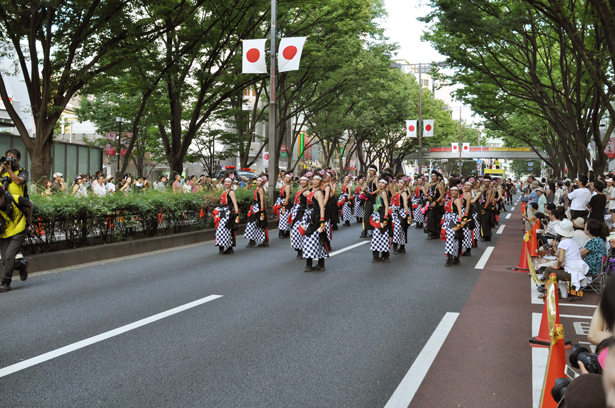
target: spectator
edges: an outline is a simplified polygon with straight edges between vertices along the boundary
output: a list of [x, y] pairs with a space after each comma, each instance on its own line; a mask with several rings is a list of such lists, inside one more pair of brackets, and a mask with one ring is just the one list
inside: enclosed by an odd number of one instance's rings
[[591, 198], [588, 204], [588, 208], [590, 209], [589, 219], [594, 219], [600, 222], [604, 222], [605, 216], [605, 210], [607, 203], [608, 199], [604, 192], [604, 185], [601, 181], [597, 180], [593, 184], [595, 194]]
[[525, 228], [526, 226], [526, 231], [530, 231], [532, 228], [535, 221], [535, 217], [534, 216], [537, 211], [538, 213], [538, 203], [536, 202], [531, 202], [529, 206], [527, 208], [527, 214]]
[[[589, 219], [586, 225], [585, 230], [589, 238], [584, 247], [579, 251], [584, 258], [584, 260], [590, 269], [588, 275], [595, 276], [599, 273], [602, 265], [603, 256], [607, 255], [605, 237], [603, 236], [602, 223], [594, 219]], [[594, 182], [599, 184], [599, 181]]]
[[126, 175], [122, 185], [119, 191], [123, 192], [126, 194], [130, 193], [132, 190], [132, 178], [129, 174], [127, 175]]
[[526, 197], [522, 197], [521, 200], [523, 202], [529, 203], [538, 201], [539, 197], [538, 192], [537, 194], [536, 189], [540, 187], [540, 185], [537, 181], [533, 181], [531, 184], [531, 188], [532, 190], [530, 194]]
[[586, 219], [588, 215], [587, 206], [591, 198], [591, 192], [586, 188], [587, 182], [587, 176], [580, 176], [577, 182], [578, 188], [571, 192], [567, 192], [566, 196], [570, 201], [570, 206], [571, 218], [575, 219], [579, 217]]
[[52, 188], [52, 184], [51, 180], [47, 179], [45, 179], [43, 184], [44, 188], [44, 189], [41, 193], [42, 196], [49, 196], [53, 193]]
[[564, 218], [564, 214], [560, 211], [555, 209], [550, 212], [549, 218], [550, 220], [544, 232], [544, 236], [547, 243], [551, 244], [553, 239], [556, 238], [557, 234], [555, 231], [555, 227], [559, 226], [561, 222]]
[[6, 150], [5, 155], [8, 161], [4, 164], [0, 165], [0, 176], [4, 180], [2, 184], [5, 189], [14, 196], [22, 196], [28, 199], [27, 188], [27, 183], [29, 179], [29, 175], [26, 169], [20, 168], [20, 162], [21, 154], [19, 150], [14, 148]]
[[547, 203], [547, 199], [545, 195], [544, 189], [541, 187], [535, 189], [535, 191], [538, 195], [539, 197], [537, 201], [538, 205], [538, 211], [544, 213], [545, 211], [545, 206]]
[[54, 193], [58, 193], [63, 191], [62, 186], [62, 173], [57, 172], [53, 174], [54, 181], [52, 184], [52, 190]]
[[71, 196], [76, 197], [84, 197], [83, 192], [82, 188], [81, 190], [81, 185], [83, 184], [83, 180], [82, 176], [79, 175], [75, 177], [72, 188]]
[[167, 177], [164, 175], [162, 175], [157, 183], [158, 184], [154, 183], [154, 189], [159, 191], [164, 192], [166, 191], [166, 187]]
[[580, 218], [575, 219], [573, 223], [574, 233], [573, 239], [577, 244], [578, 248], [583, 248], [590, 237], [585, 233], [585, 219], [578, 217]]
[[247, 178], [244, 176], [243, 178], [242, 176], [241, 182], [239, 186], [241, 188], [245, 188], [246, 186], [246, 182]]
[[186, 178], [182, 186], [183, 193], [191, 193], [192, 191], [192, 181], [190, 178]]
[[100, 174], [95, 181], [97, 183], [93, 183], [93, 194], [98, 197], [103, 197], [107, 194], [107, 190], [105, 184], [105, 178], [103, 174]]
[[115, 193], [116, 187], [114, 183], [114, 177], [111, 175], [107, 177], [106, 182], [105, 189], [106, 187], [107, 194], [111, 194]]
[[182, 178], [180, 174], [176, 174], [175, 176], [175, 180], [172, 185], [173, 194], [174, 193], [182, 193], [182, 187], [181, 182]]
[[145, 186], [144, 184], [144, 180], [142, 176], [138, 176], [134, 184], [135, 193], [136, 192], [141, 192], [143, 191]]

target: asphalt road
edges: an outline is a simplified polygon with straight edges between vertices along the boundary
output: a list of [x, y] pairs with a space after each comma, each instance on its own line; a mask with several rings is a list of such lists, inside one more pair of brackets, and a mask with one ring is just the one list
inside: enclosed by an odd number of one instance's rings
[[[368, 243], [326, 259], [326, 272], [303, 273], [305, 262], [296, 260], [287, 240], [279, 240], [273, 230], [270, 248], [244, 248], [248, 241], [239, 237], [235, 255], [221, 257], [213, 243], [204, 244], [32, 276], [26, 282], [14, 281], [11, 291], [0, 295], [2, 345], [0, 352], [0, 370], [7, 367], [211, 295], [222, 297], [13, 373], [0, 378], [0, 406], [8, 407], [380, 407], [385, 405], [446, 312], [460, 312], [481, 271], [474, 268], [487, 244], [482, 242], [471, 258], [461, 257], [462, 266], [444, 268], [443, 241], [426, 239], [421, 230], [410, 228], [408, 253], [392, 256], [390, 264], [372, 264]], [[333, 233], [333, 251], [368, 240], [359, 239], [360, 225], [354, 223]]]

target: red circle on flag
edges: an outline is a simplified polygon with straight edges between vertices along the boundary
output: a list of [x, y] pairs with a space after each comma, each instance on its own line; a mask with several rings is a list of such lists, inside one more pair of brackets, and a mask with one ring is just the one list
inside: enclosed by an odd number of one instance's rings
[[428, 124], [425, 126], [425, 130], [427, 131], [431, 131], [432, 127], [430, 124]]
[[458, 147], [457, 146], [453, 146], [453, 150], [457, 150]]
[[265, 153], [263, 157], [265, 161], [266, 160], [269, 160], [269, 154], [267, 153]]
[[260, 53], [258, 49], [255, 48], [249, 49], [246, 54], [246, 59], [249, 61], [247, 62], [253, 63], [257, 62], [260, 58]]
[[283, 57], [287, 60], [292, 60], [296, 55], [298, 51], [296, 47], [291, 45], [292, 46], [287, 46], [283, 51]]
[[468, 146], [464, 146], [463, 148], [464, 150], [468, 150]]
[[412, 125], [409, 126], [409, 131], [412, 132], [414, 132], [415, 131], [415, 127]]

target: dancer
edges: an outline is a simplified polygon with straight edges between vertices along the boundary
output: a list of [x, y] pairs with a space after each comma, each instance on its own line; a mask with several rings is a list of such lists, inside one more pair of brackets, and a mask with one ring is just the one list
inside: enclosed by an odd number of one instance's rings
[[269, 247], [268, 225], [266, 208], [266, 200], [263, 185], [267, 181], [267, 177], [264, 175], [256, 179], [256, 188], [254, 192], [254, 199], [249, 213], [248, 214], [248, 222], [244, 234], [244, 238], [249, 239], [248, 248], [254, 247], [258, 241], [262, 243], [257, 246], [260, 247]]
[[[371, 241], [370, 249], [373, 255], [372, 263], [383, 262], [390, 262], [390, 237], [389, 210], [389, 193], [387, 188], [388, 182], [385, 178], [387, 175], [383, 174], [377, 185], [376, 190], [371, 194], [375, 197], [375, 201], [370, 219], [370, 223], [373, 229], [373, 233]], [[383, 255], [380, 257], [380, 252]]]
[[433, 178], [428, 191], [427, 201], [429, 205], [429, 209], [427, 211], [427, 218], [426, 222], [428, 235], [427, 239], [434, 239], [438, 238], [440, 229], [441, 220], [443, 215], [443, 211], [442, 207], [445, 196], [445, 190], [442, 181], [442, 175], [434, 169], [431, 176]]
[[337, 205], [342, 208], [342, 221], [344, 221], [344, 226], [350, 226], [350, 221], [353, 215], [353, 201], [354, 197], [351, 193], [351, 187], [350, 182], [352, 179], [352, 175], [346, 175], [343, 180], [343, 186], [341, 189], [341, 193]]
[[[315, 173], [312, 178], [312, 189], [304, 191], [303, 194], [306, 198], [305, 220], [308, 220], [304, 227], [305, 231], [302, 247], [302, 255], [306, 260], [305, 272], [320, 271], [325, 271], [325, 265], [324, 258], [328, 256], [330, 241], [327, 234], [328, 227], [325, 217], [325, 203], [323, 189], [321, 189], [322, 182], [322, 176], [325, 172], [319, 169]], [[312, 259], [318, 259], [318, 264], [314, 268], [312, 264]]]
[[460, 263], [459, 258], [460, 244], [462, 233], [461, 229], [462, 217], [462, 208], [461, 201], [459, 198], [459, 191], [457, 186], [449, 182], [450, 188], [450, 198], [447, 199], [444, 205], [444, 209], [445, 213], [443, 218], [444, 222], [442, 227], [445, 231], [445, 255], [448, 257], [444, 267], [446, 267]]
[[357, 180], [358, 185], [355, 189], [354, 194], [354, 214], [357, 223], [362, 223], [363, 219], [365, 198], [364, 200], [365, 195], [362, 194], [361, 190], [364, 184], [365, 180], [363, 175], [358, 175]]
[[219, 247], [219, 254], [234, 254], [234, 248], [236, 245], [236, 238], [235, 233], [239, 219], [239, 213], [237, 201], [235, 193], [232, 189], [234, 174], [232, 171], [227, 171], [224, 180], [224, 187], [225, 189], [220, 198], [220, 205], [214, 209], [213, 213], [216, 230], [215, 237], [215, 245]]
[[291, 193], [291, 184], [295, 175], [291, 172], [284, 175], [284, 184], [280, 190], [280, 195], [276, 202], [279, 207], [279, 218], [278, 222], [279, 238], [282, 239], [290, 237], [290, 232], [291, 226], [288, 220], [289, 216], [288, 211], [291, 205], [290, 203]]
[[491, 179], [488, 175], [483, 178], [483, 185], [481, 191], [481, 196], [479, 200], [479, 206], [481, 213], [480, 219], [481, 235], [481, 240], [486, 241], [491, 241], [492, 233], [492, 229], [495, 225], [494, 215], [492, 209], [494, 194], [491, 184]]
[[407, 238], [408, 220], [410, 216], [410, 211], [408, 207], [408, 193], [406, 189], [406, 177], [403, 175], [397, 175], [397, 183], [398, 193], [392, 197], [390, 206], [391, 210], [393, 226], [393, 253], [406, 253], [405, 244], [406, 246]]
[[332, 230], [338, 230], [338, 225], [340, 221], [340, 207], [337, 206], [338, 201], [336, 196], [337, 190], [337, 174], [335, 170], [331, 168], [326, 170], [327, 178], [327, 183], [330, 185], [331, 189], [329, 197], [327, 204], [325, 204], [329, 206], [329, 220]]
[[472, 212], [472, 191], [471, 193], [472, 184], [470, 181], [466, 181], [463, 186], [461, 202], [463, 213], [463, 223], [462, 256], [471, 256], [471, 248], [475, 247], [473, 232], [475, 227]]
[[361, 233], [360, 238], [368, 238], [368, 231], [373, 231], [374, 227], [372, 226], [370, 221], [373, 210], [373, 206], [377, 197], [375, 192], [378, 188], [377, 169], [375, 165], [370, 165], [368, 169], [368, 176], [366, 184], [363, 186], [362, 191], [366, 198], [364, 209], [364, 213], [363, 230]]
[[479, 201], [482, 195], [481, 184], [482, 186], [482, 178], [476, 180], [472, 178], [469, 180], [473, 183], [472, 194], [472, 216], [475, 222], [473, 233], [473, 238], [474, 248], [478, 247], [478, 242], [481, 235], [480, 224], [480, 220], [481, 214]]
[[294, 205], [292, 208], [290, 217], [292, 225], [290, 234], [291, 246], [297, 253], [297, 259], [303, 259], [302, 251], [304, 238], [300, 231], [300, 227], [302, 224], [307, 225], [308, 221], [306, 212], [307, 200], [303, 193], [308, 190], [309, 178], [313, 175], [309, 172], [299, 178], [299, 189], [294, 198]]
[[413, 219], [416, 224], [415, 229], [422, 229], [424, 226], [424, 215], [422, 211], [425, 200], [425, 196], [423, 186], [423, 180], [421, 176], [415, 180], [415, 186], [411, 201], [412, 205], [412, 209]]

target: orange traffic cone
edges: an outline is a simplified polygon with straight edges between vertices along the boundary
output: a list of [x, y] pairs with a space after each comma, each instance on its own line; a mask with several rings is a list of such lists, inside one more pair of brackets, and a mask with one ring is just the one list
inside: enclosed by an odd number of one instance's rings
[[526, 233], [523, 240], [523, 243], [522, 250], [518, 268], [513, 268], [513, 270], [522, 271], [529, 271], [529, 267], [527, 257], [528, 245], [529, 237], [529, 233]]
[[537, 232], [538, 227], [538, 223], [537, 221], [531, 229], [529, 246], [528, 248], [532, 257], [538, 256]]
[[[551, 342], [548, 318], [548, 302], [544, 302], [539, 333], [536, 337], [529, 338], [530, 347], [546, 348], [550, 346]], [[555, 324], [560, 324], [559, 309], [559, 296], [555, 274], [551, 274], [550, 279], [546, 286], [548, 291], [550, 285], [554, 285], [555, 305]], [[565, 340], [567, 347], [570, 348], [571, 340]]]
[[557, 378], [566, 377], [565, 371], [566, 361], [564, 342], [564, 332], [561, 324], [555, 324], [552, 343], [550, 347], [549, 356], [545, 374], [545, 378], [542, 391], [540, 407], [543, 408], [557, 408], [558, 402], [553, 399], [551, 392]]

